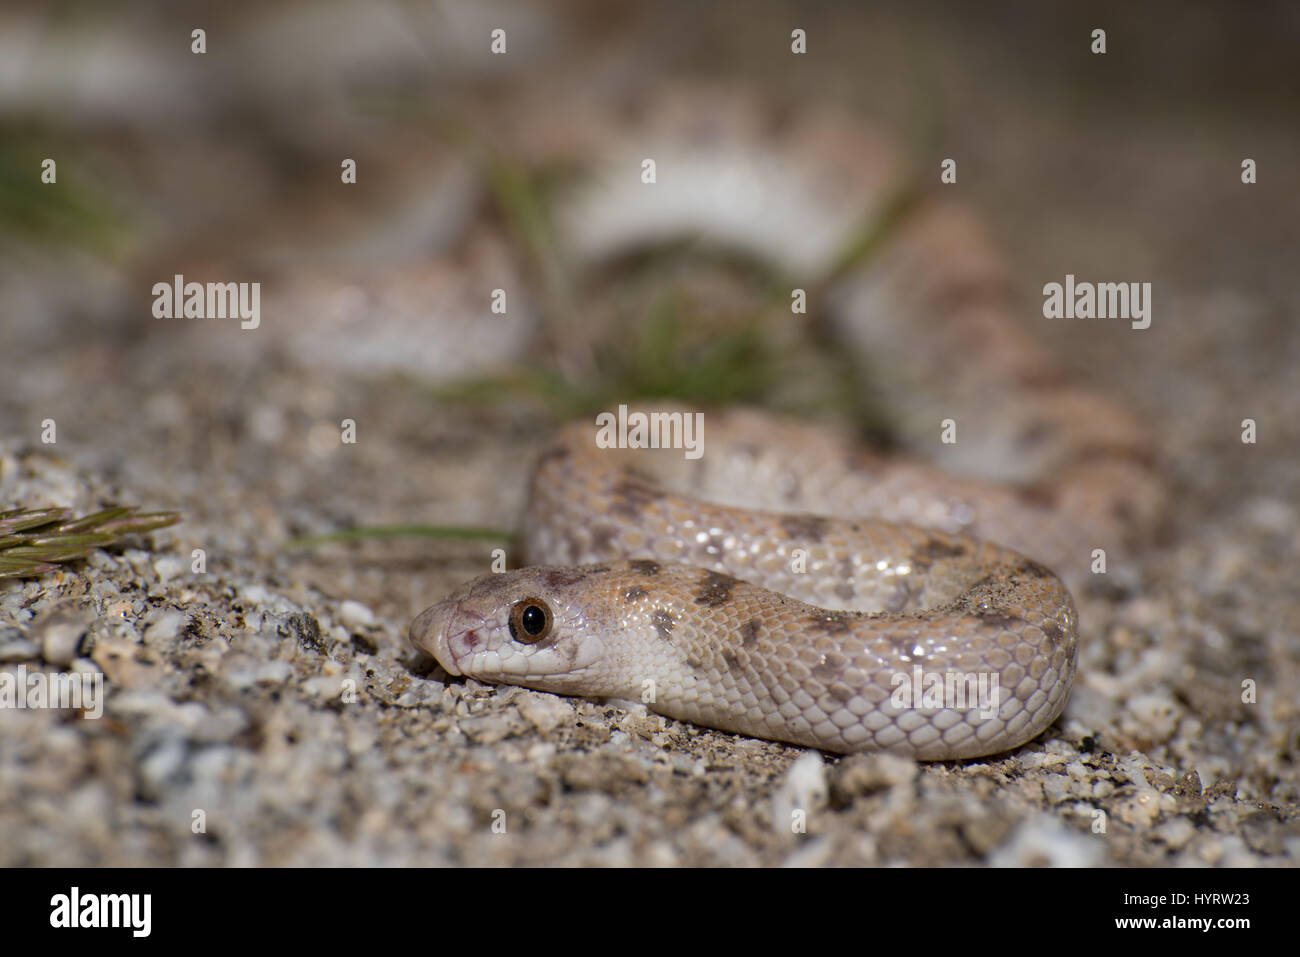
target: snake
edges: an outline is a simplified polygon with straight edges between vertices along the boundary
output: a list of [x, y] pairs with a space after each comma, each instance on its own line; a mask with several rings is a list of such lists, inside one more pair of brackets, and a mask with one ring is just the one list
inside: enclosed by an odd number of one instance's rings
[[[697, 416], [702, 442], [698, 457], [668, 441], [607, 443], [591, 419], [566, 425], [538, 452], [529, 482], [515, 569], [479, 576], [418, 615], [409, 627], [409, 642], [454, 675], [566, 695], [640, 703], [672, 720], [838, 754], [885, 750], [924, 760], [956, 760], [1005, 753], [1043, 734], [1065, 707], [1078, 666], [1079, 618], [1070, 590], [1096, 571], [1098, 554], [1127, 562], [1161, 515], [1163, 491], [1145, 428], [1121, 401], [1075, 383], [1033, 338], [1003, 260], [973, 215], [935, 194], [914, 205], [870, 256], [844, 270], [836, 251], [852, 240], [854, 225], [882, 207], [900, 162], [887, 140], [851, 119], [810, 108], [773, 125], [750, 101], [692, 92], [660, 95], [631, 113], [558, 133], [535, 127], [524, 137], [535, 151], [555, 142], [584, 158], [585, 175], [554, 202], [557, 244], [570, 262], [587, 266], [683, 234], [708, 247], [740, 250], [817, 289], [834, 334], [869, 373], [862, 380], [897, 411], [897, 449], [875, 453], [835, 430], [754, 410], [663, 405], [643, 410], [669, 431]], [[656, 156], [661, 178], [653, 187], [635, 174]], [[962, 442], [940, 443], [940, 424], [964, 428]]]
[[[798, 475], [776, 461], [787, 449], [772, 442], [771, 423], [764, 415], [721, 412], [703, 419], [719, 433], [695, 464], [671, 451], [600, 449], [593, 425], [567, 427], [540, 457], [524, 521], [524, 561], [560, 560], [478, 578], [417, 617], [410, 627], [410, 642], [435, 658], [448, 673], [569, 695], [643, 701], [659, 714], [709, 727], [841, 753], [886, 749], [926, 759], [954, 759], [1008, 750], [1040, 733], [1062, 710], [1077, 666], [1077, 615], [1069, 591], [1048, 568], [1008, 548], [967, 536], [869, 518], [857, 520], [719, 504], [738, 476], [784, 475], [784, 504], [801, 501], [791, 490], [815, 489], [825, 474]], [[855, 490], [842, 484], [835, 494], [852, 496]]]

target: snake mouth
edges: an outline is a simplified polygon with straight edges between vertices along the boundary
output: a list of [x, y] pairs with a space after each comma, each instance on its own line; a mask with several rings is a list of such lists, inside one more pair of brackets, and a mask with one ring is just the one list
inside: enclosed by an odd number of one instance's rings
[[466, 612], [456, 601], [445, 601], [427, 609], [414, 619], [409, 630], [409, 641], [415, 647], [433, 656], [451, 676], [460, 676], [466, 673], [460, 664], [465, 657], [472, 654], [475, 648], [482, 644], [482, 637], [478, 630], [483, 624], [481, 618]]

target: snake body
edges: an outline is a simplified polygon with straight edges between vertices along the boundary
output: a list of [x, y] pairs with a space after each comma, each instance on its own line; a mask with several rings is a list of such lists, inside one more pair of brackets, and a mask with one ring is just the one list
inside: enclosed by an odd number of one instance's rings
[[[558, 206], [560, 245], [573, 263], [593, 262], [679, 234], [746, 251], [821, 289], [831, 326], [897, 413], [899, 444], [943, 463], [877, 457], [816, 428], [748, 411], [706, 412], [702, 457], [692, 460], [679, 449], [600, 449], [591, 421], [566, 427], [539, 457], [523, 522], [521, 569], [475, 580], [415, 618], [409, 638], [454, 674], [566, 694], [640, 700], [659, 713], [705, 726], [837, 752], [886, 749], [926, 759], [955, 759], [1005, 751], [1038, 735], [1061, 713], [1076, 671], [1077, 616], [1065, 581], [1081, 582], [1100, 547], [1116, 561], [1148, 533], [1160, 511], [1162, 488], [1150, 465], [1147, 433], [1121, 404], [1069, 383], [1023, 330], [1002, 264], [969, 216], [940, 201], [921, 202], [867, 261], [838, 273], [834, 253], [866, 210], [877, 209], [895, 161], [881, 141], [814, 111], [782, 128], [780, 148], [744, 102], [694, 95], [665, 99], [639, 113], [632, 131], [611, 120], [594, 139], [567, 130], [559, 140], [585, 148], [589, 176]], [[669, 175], [651, 192], [631, 174], [642, 156], [656, 156]], [[936, 453], [938, 425], [949, 414], [961, 419], [965, 439]]]
[[[869, 518], [851, 520], [719, 505], [735, 469], [764, 471], [755, 461], [774, 447], [752, 445], [749, 432], [769, 423], [754, 414], [718, 413], [706, 454], [693, 463], [671, 450], [623, 452], [597, 448], [591, 425], [568, 427], [541, 456], [524, 524], [526, 561], [563, 561], [480, 578], [417, 617], [411, 628], [411, 642], [434, 656], [448, 672], [566, 694], [641, 700], [659, 713], [711, 727], [838, 752], [889, 749], [928, 759], [960, 758], [1006, 750], [1040, 733], [1061, 711], [1076, 669], [1077, 617], [1068, 591], [1051, 571], [1009, 549], [964, 536]], [[789, 484], [781, 499], [798, 502]]]

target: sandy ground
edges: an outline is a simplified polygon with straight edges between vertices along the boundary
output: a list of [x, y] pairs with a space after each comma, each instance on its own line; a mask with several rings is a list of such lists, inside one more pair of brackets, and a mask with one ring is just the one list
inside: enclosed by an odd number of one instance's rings
[[[521, 504], [530, 456], [552, 423], [526, 408], [470, 409], [438, 402], [410, 378], [322, 371], [270, 350], [235, 359], [149, 317], [146, 289], [130, 270], [187, 230], [208, 233], [221, 205], [256, 206], [279, 182], [259, 166], [272, 136], [236, 109], [215, 124], [180, 111], [137, 123], [62, 113], [61, 142], [93, 136], [140, 220], [126, 254], [71, 252], [8, 236], [0, 308], [0, 502], [12, 506], [132, 504], [183, 510], [185, 523], [37, 580], [0, 583], [0, 669], [103, 671], [107, 701], [98, 721], [54, 710], [0, 710], [0, 864], [941, 864], [1294, 865], [1300, 858], [1300, 325], [1296, 320], [1298, 83], [1281, 69], [1300, 25], [1282, 6], [1251, 27], [1208, 6], [1178, 5], [1181, 20], [1109, 9], [1053, 21], [1027, 3], [966, 16], [945, 8], [854, 13], [827, 6], [798, 17], [777, 4], [735, 21], [724, 10], [693, 16], [681, 5], [615, 17], [578, 3], [555, 8], [585, 41], [561, 49], [663, 76], [711, 75], [855, 108], [905, 138], [918, 105], [942, 104], [940, 156], [960, 156], [959, 189], [1007, 252], [1035, 332], [1080, 379], [1120, 397], [1153, 426], [1172, 502], [1168, 523], [1140, 560], [1076, 595], [1085, 627], [1079, 678], [1065, 715], [1048, 733], [1011, 755], [928, 766], [885, 754], [832, 758], [587, 701], [450, 679], [404, 644], [414, 614], [487, 566], [490, 544], [406, 539], [294, 549], [291, 538], [359, 524], [509, 525]], [[1037, 319], [1041, 286], [1067, 274], [1153, 282], [1152, 328]], [[775, 76], [751, 46], [788, 33], [793, 17], [813, 38], [806, 69]], [[1109, 27], [1110, 53], [1093, 58], [1085, 39], [1097, 19]], [[463, 81], [507, 99], [519, 76]], [[158, 137], [189, 175], [162, 170]], [[1258, 160], [1259, 183], [1240, 183], [1242, 157]], [[359, 441], [340, 446], [338, 422], [355, 419]], [[791, 834], [790, 809], [807, 809], [806, 833]], [[44, 419], [57, 422], [57, 443], [40, 442]], [[303, 109], [327, 128], [330, 112], [315, 103]], [[1257, 442], [1241, 442], [1245, 418], [1257, 422]], [[8, 105], [11, 124], [41, 107]]]

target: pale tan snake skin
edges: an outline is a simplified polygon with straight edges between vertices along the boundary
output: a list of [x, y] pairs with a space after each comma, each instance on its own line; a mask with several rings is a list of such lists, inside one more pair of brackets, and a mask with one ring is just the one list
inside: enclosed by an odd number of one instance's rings
[[[1075, 673], [1077, 634], [1075, 608], [1063, 584], [1047, 568], [1007, 549], [971, 538], [874, 520], [850, 521], [727, 507], [664, 491], [644, 474], [655, 458], [705, 498], [719, 493], [711, 480], [728, 480], [725, 462], [754, 468], [763, 451], [743, 439], [762, 420], [733, 413], [705, 417], [721, 433], [701, 459], [686, 466], [679, 450], [629, 456], [639, 467], [630, 472], [621, 453], [596, 448], [592, 425], [569, 427], [541, 458], [526, 521], [525, 561], [548, 558], [574, 564], [534, 567], [480, 578], [416, 618], [410, 638], [452, 673], [568, 694], [640, 700], [662, 714], [707, 726], [839, 752], [885, 748], [927, 759], [961, 758], [1006, 750], [1038, 734], [1060, 713]], [[985, 682], [1001, 692], [992, 709], [971, 691], [965, 708], [896, 707], [891, 696], [920, 673]], [[541, 640], [531, 641], [511, 614], [534, 602], [552, 619]], [[628, 561], [596, 562], [618, 554], [645, 556]]]
[[[874, 259], [835, 282], [826, 295], [833, 327], [892, 392], [920, 382], [900, 434], [905, 445], [917, 450], [946, 414], [961, 418], [969, 438], [944, 461], [950, 468], [874, 456], [828, 432], [749, 411], [704, 412], [703, 457], [692, 461], [680, 450], [597, 449], [592, 421], [569, 425], [540, 456], [522, 525], [521, 570], [484, 576], [422, 613], [411, 625], [410, 639], [451, 673], [560, 693], [641, 701], [663, 715], [719, 729], [837, 752], [889, 750], [925, 759], [962, 759], [1009, 750], [1039, 735], [1063, 710], [1076, 669], [1079, 622], [1062, 578], [1076, 585], [1086, 580], [1098, 548], [1119, 562], [1146, 536], [1161, 508], [1161, 487], [1150, 466], [1146, 433], [1123, 406], [1070, 384], [1023, 332], [1000, 262], [969, 217], [939, 202], [921, 204]], [[884, 177], [879, 140], [849, 135], [819, 115], [785, 136], [789, 142], [821, 144], [797, 177], [798, 150], [766, 147], [734, 104], [668, 101], [660, 111], [640, 118], [633, 144], [608, 148], [611, 159], [569, 203], [570, 248], [586, 259], [673, 231], [710, 235], [708, 197], [740, 180], [760, 200], [788, 187], [779, 215], [756, 209], [751, 224], [725, 202], [726, 241], [776, 258], [801, 246], [783, 233], [786, 208], [820, 210], [829, 223], [846, 207], [863, 208]], [[716, 155], [717, 184], [695, 183], [675, 206], [671, 190], [643, 200], [630, 186], [603, 187], [637, 155], [675, 156], [704, 181]], [[934, 700], [902, 701], [899, 689], [937, 684], [947, 693]], [[827, 271], [829, 262], [802, 262], [792, 251], [783, 266], [799, 275]], [[981, 683], [999, 694], [994, 706], [952, 693]], [[827, 188], [828, 176], [844, 169], [839, 191]], [[700, 122], [700, 115], [729, 117], [721, 126]]]

